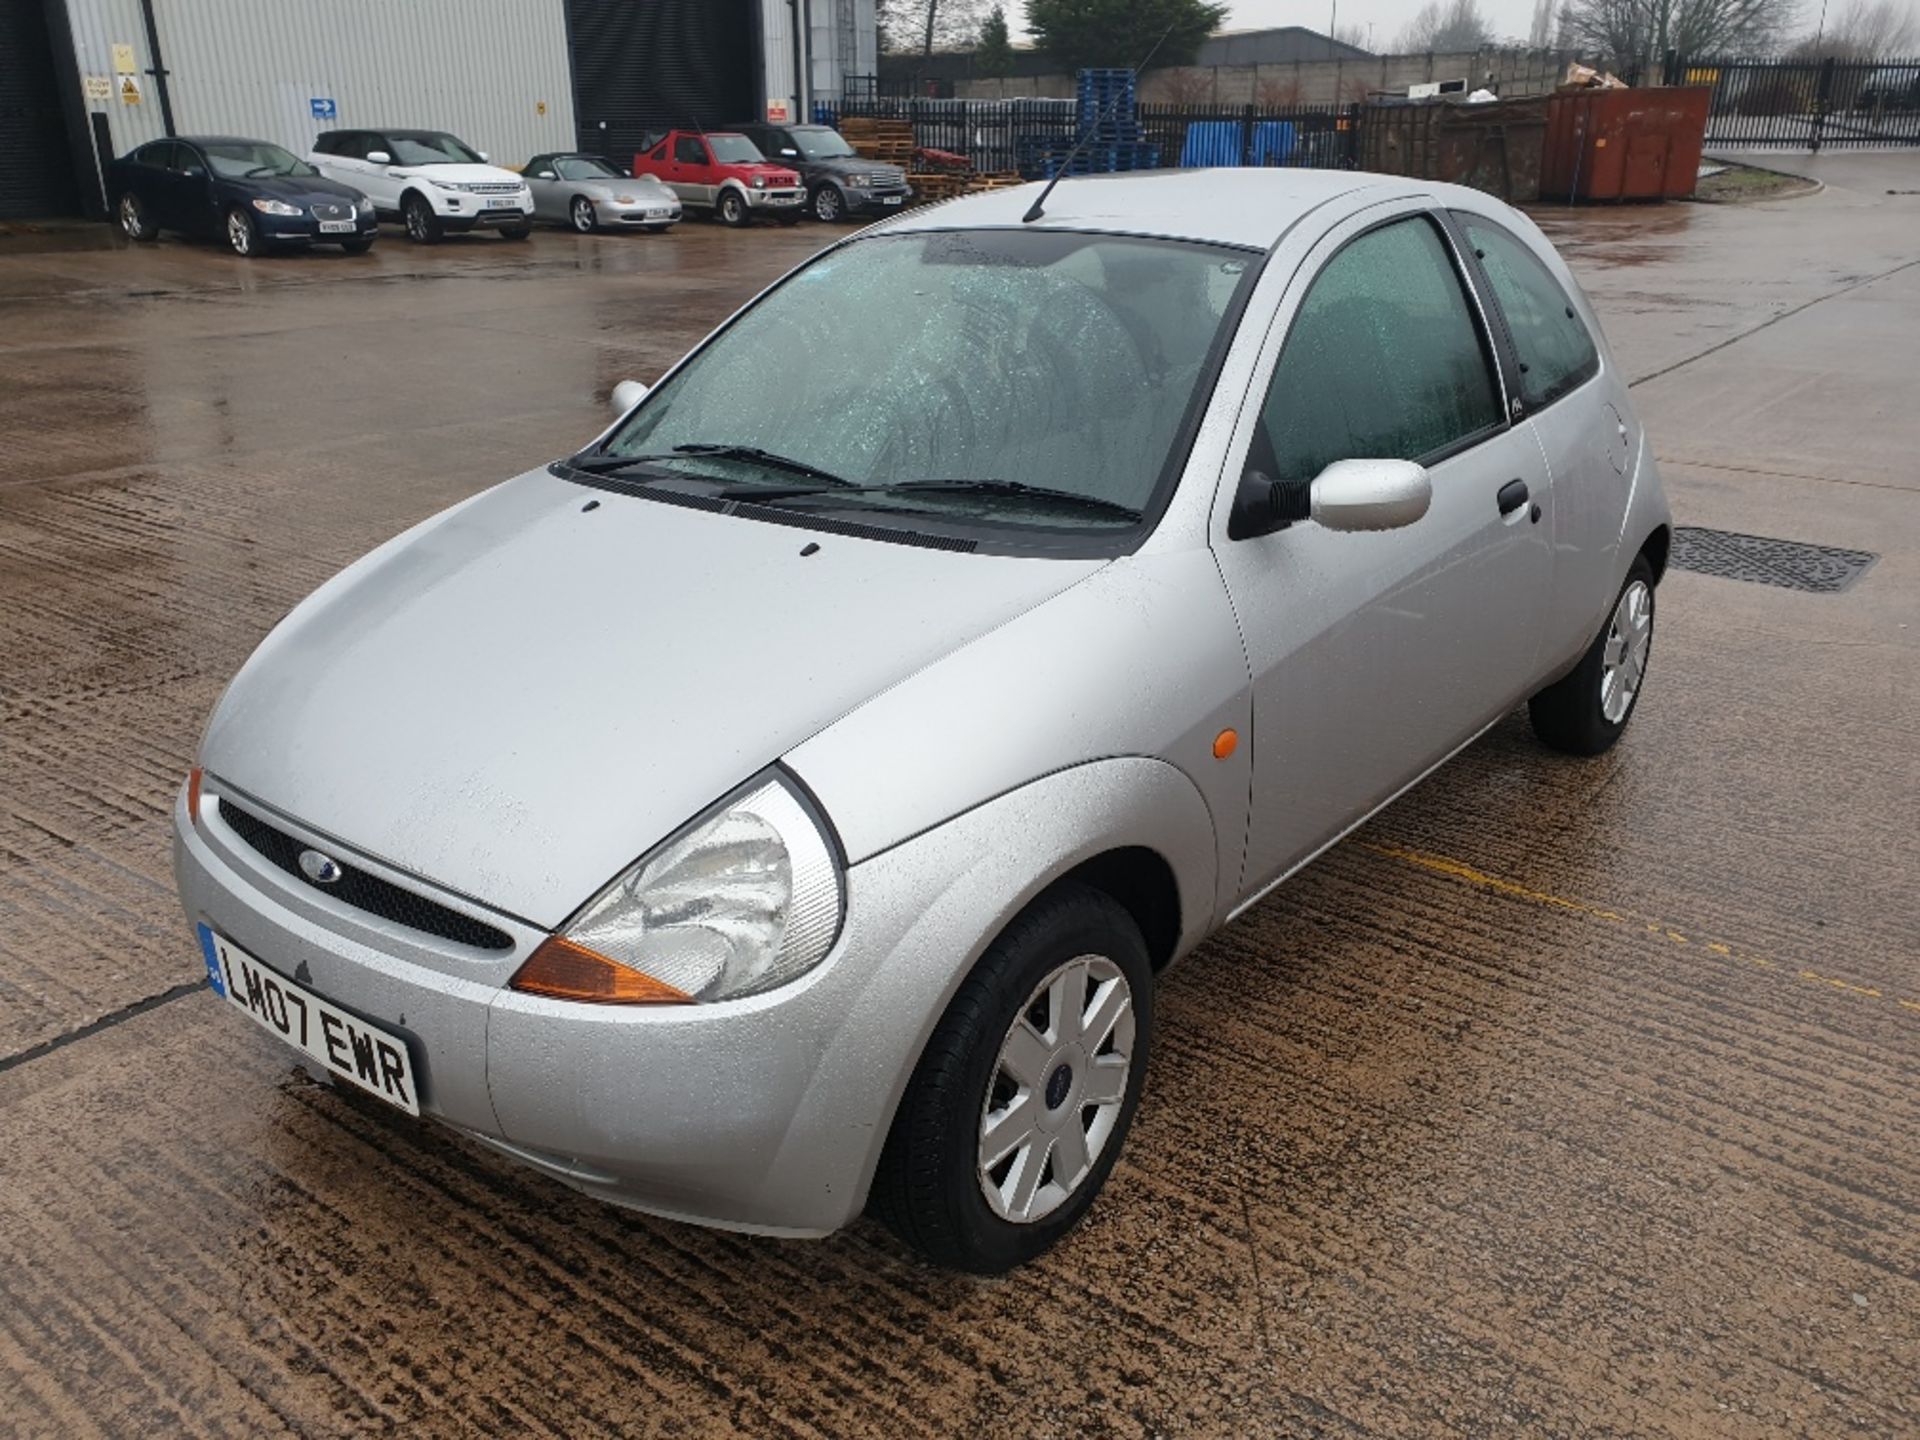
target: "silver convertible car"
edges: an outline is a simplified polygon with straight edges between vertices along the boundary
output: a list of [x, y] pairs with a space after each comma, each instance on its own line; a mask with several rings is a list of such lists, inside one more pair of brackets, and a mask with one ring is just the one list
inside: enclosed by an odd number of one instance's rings
[[1617, 740], [1641, 695], [1671, 523], [1652, 457], [1593, 313], [1564, 265], [1526, 217], [1475, 191], [1362, 174], [1279, 170], [1180, 172], [1068, 180], [1034, 218], [1032, 186], [903, 214], [817, 254], [733, 316], [649, 391], [624, 383], [619, 421], [580, 453], [486, 490], [392, 540], [327, 582], [273, 630], [220, 699], [177, 807], [177, 878], [217, 994], [299, 1051], [312, 1071], [450, 1125], [568, 1185], [644, 1211], [745, 1230], [819, 1236], [870, 1209], [937, 1262], [990, 1273], [1037, 1256], [1083, 1216], [1114, 1168], [1147, 1077], [1159, 974], [1522, 702], [1546, 745], [1591, 756]]

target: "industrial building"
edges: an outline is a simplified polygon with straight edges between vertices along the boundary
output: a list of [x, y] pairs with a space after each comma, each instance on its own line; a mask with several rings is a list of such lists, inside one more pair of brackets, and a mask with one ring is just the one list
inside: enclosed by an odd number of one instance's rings
[[751, 118], [805, 118], [815, 101], [836, 99], [847, 75], [872, 74], [877, 65], [874, 0], [9, 0], [0, 7], [0, 218], [104, 213], [101, 176], [105, 159], [168, 133], [229, 133], [270, 140], [303, 154], [318, 131], [336, 126], [377, 125], [446, 129], [510, 166], [542, 151], [576, 149], [626, 159], [659, 129]]

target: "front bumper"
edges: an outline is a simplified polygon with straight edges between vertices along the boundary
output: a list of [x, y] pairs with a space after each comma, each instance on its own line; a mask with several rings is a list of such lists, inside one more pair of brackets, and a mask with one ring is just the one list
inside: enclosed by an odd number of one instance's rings
[[[535, 216], [530, 192], [519, 195], [490, 196], [434, 190], [428, 193], [428, 200], [444, 227], [448, 229], [530, 224]], [[510, 200], [511, 205], [494, 205], [491, 201]]]
[[758, 208], [777, 209], [799, 207], [804, 203], [806, 196], [804, 187], [797, 188], [763, 189], [750, 189], [746, 191], [750, 206]]
[[628, 227], [663, 226], [679, 221], [683, 215], [679, 200], [674, 199], [669, 201], [637, 201], [626, 205], [616, 201], [592, 201], [596, 216], [601, 225]]
[[890, 212], [904, 208], [911, 200], [913, 192], [910, 186], [902, 186], [897, 189], [885, 190], [863, 189], [843, 189], [849, 213]]
[[346, 241], [373, 239], [378, 233], [378, 217], [369, 213], [357, 213], [352, 217], [354, 228], [346, 232], [321, 232], [319, 220], [309, 214], [295, 217], [278, 216], [255, 211], [256, 225], [263, 239], [273, 244], [337, 244]]
[[602, 1199], [674, 1218], [775, 1234], [820, 1236], [856, 1217], [899, 1090], [944, 994], [946, 975], [934, 975], [935, 992], [916, 1007], [913, 986], [888, 987], [879, 976], [908, 956], [964, 964], [967, 946], [950, 931], [939, 951], [908, 945], [930, 909], [905, 847], [848, 873], [848, 921], [831, 955], [801, 980], [759, 997], [700, 1006], [624, 1007], [571, 1004], [506, 990], [504, 985], [546, 932], [448, 894], [303, 828], [247, 796], [241, 802], [287, 832], [371, 873], [484, 919], [513, 938], [511, 951], [481, 951], [411, 930], [350, 907], [271, 865], [219, 817], [217, 783], [208, 777], [199, 824], [190, 823], [183, 792], [175, 807], [175, 879], [190, 923], [206, 924], [272, 969], [410, 1041], [421, 1109], [510, 1156]]

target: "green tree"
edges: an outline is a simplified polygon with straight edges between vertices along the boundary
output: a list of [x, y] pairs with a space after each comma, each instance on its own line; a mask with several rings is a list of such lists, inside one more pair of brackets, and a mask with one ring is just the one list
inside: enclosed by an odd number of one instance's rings
[[1003, 6], [996, 3], [982, 24], [975, 50], [973, 64], [976, 72], [987, 77], [1004, 76], [1010, 72], [1014, 61], [1008, 26]]
[[1135, 66], [1151, 51], [1154, 66], [1189, 65], [1202, 42], [1222, 23], [1228, 6], [1199, 0], [1027, 0], [1027, 25], [1037, 48], [1063, 69]]

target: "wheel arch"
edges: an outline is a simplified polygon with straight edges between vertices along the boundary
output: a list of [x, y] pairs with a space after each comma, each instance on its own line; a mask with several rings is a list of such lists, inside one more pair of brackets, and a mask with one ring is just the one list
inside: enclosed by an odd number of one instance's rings
[[1672, 538], [1671, 524], [1663, 523], [1654, 528], [1640, 548], [1638, 553], [1647, 559], [1652, 570], [1654, 582], [1656, 586], [1663, 580], [1668, 564]]
[[1122, 845], [1085, 860], [1059, 875], [1007, 922], [1008, 926], [1066, 885], [1083, 885], [1105, 894], [1127, 911], [1142, 932], [1155, 973], [1167, 968], [1178, 952], [1181, 933], [1181, 900], [1172, 865], [1154, 848], [1144, 845]]

